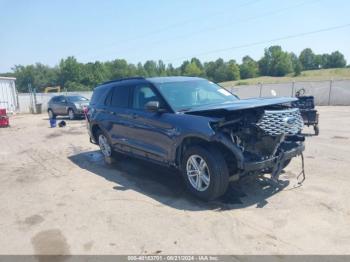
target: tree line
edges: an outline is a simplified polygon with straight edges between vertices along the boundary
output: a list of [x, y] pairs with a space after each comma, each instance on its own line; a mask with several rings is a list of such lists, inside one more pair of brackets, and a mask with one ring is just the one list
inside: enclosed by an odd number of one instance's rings
[[69, 91], [76, 91], [91, 90], [98, 84], [108, 80], [134, 76], [152, 77], [157, 76], [175, 76], [179, 75], [204, 77], [216, 82], [220, 82], [251, 78], [262, 76], [283, 76], [292, 73], [296, 76], [300, 74], [302, 70], [309, 70], [329, 68], [341, 68], [346, 66], [346, 61], [343, 54], [336, 50], [330, 54], [316, 54], [309, 48], [304, 49], [298, 56], [296, 54], [283, 51], [280, 46], [272, 46], [264, 50], [264, 55], [260, 60], [256, 61], [249, 56], [243, 57], [242, 61], [239, 65], [235, 60], [224, 61], [221, 57], [215, 61], [206, 62], [202, 63], [198, 58], [194, 58], [184, 61], [179, 67], [175, 67], [171, 64], [166, 64], [161, 60], [157, 61], [149, 60], [144, 63], [132, 64], [123, 59], [117, 59], [105, 62], [99, 62], [79, 63], [75, 57], [71, 56], [61, 60], [57, 66], [52, 67], [39, 63], [25, 66], [21, 65], [17, 65], [13, 68], [13, 72], [2, 75], [16, 77], [16, 85], [19, 92], [28, 92], [28, 85], [36, 88], [37, 92], [41, 92], [46, 86], [60, 86]]

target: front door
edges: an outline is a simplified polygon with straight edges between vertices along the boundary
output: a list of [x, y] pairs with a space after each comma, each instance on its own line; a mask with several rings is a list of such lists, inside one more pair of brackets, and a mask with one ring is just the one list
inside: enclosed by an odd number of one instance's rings
[[145, 84], [139, 84], [131, 87], [132, 95], [131, 103], [129, 129], [127, 133], [129, 143], [134, 153], [143, 157], [162, 162], [167, 162], [169, 158], [171, 146], [175, 133], [175, 127], [170, 121], [172, 113], [166, 112], [161, 113], [157, 112], [148, 112], [145, 107], [148, 102], [153, 101], [158, 101], [162, 107], [164, 104], [161, 98], [156, 93], [154, 89], [147, 83]]

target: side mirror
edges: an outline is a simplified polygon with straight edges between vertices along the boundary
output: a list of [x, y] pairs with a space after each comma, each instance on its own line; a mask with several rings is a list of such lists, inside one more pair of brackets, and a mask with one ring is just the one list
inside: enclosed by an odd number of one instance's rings
[[152, 112], [159, 112], [161, 111], [160, 107], [160, 103], [157, 101], [150, 101], [146, 103], [145, 108], [147, 111]]

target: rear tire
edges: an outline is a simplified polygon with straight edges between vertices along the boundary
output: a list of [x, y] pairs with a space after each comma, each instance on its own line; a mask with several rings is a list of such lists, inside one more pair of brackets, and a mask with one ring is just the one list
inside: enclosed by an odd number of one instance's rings
[[227, 165], [221, 152], [217, 149], [213, 147], [209, 147], [205, 148], [200, 146], [193, 146], [188, 148], [182, 157], [181, 170], [186, 185], [189, 191], [194, 195], [203, 200], [208, 201], [215, 199], [221, 196], [226, 192], [229, 182], [229, 173]]
[[112, 148], [112, 146], [106, 134], [101, 130], [97, 130], [95, 135], [96, 141], [100, 148], [101, 152], [104, 157], [104, 159], [107, 164], [111, 164], [114, 163], [114, 156], [115, 154]]

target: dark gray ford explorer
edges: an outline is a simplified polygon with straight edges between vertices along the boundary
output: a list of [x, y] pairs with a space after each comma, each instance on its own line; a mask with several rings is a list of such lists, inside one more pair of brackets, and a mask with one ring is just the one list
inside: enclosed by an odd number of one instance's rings
[[304, 137], [300, 134], [303, 124], [299, 110], [290, 104], [297, 99], [288, 97], [270, 98], [241, 99], [216, 84], [202, 78], [190, 77], [165, 77], [147, 78], [135, 77], [106, 82], [95, 88], [87, 113], [88, 128], [91, 142], [99, 145], [102, 152], [107, 159], [116, 154], [121, 153], [179, 169], [188, 188], [194, 195], [205, 200], [212, 200], [224, 194], [230, 181], [236, 180], [245, 175], [271, 174], [272, 180], [276, 180], [284, 167], [288, 165], [292, 158], [302, 153], [304, 149]]

